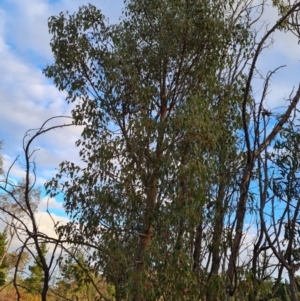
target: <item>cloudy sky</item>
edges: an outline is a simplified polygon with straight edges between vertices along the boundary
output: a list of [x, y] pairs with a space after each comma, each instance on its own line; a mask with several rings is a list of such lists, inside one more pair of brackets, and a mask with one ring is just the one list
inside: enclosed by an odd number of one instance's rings
[[[51, 50], [49, 45], [50, 39], [47, 23], [49, 17], [67, 11], [71, 13], [77, 11], [79, 6], [90, 3], [96, 5], [109, 19], [111, 24], [117, 22], [123, 6], [123, 0], [100, 0], [96, 1], [72, 0], [32, 0], [28, 1], [12, 0], [0, 0], [0, 140], [4, 140], [4, 149], [2, 153], [4, 157], [4, 167], [6, 171], [17, 156], [21, 155], [20, 159], [22, 162], [22, 139], [27, 130], [38, 128], [50, 117], [62, 115], [70, 115], [71, 106], [65, 104], [65, 94], [58, 91], [50, 80], [46, 79], [42, 73], [42, 69], [53, 62]], [[55, 168], [65, 159], [73, 161], [78, 160], [77, 151], [74, 147], [74, 143], [80, 135], [80, 129], [71, 127], [51, 132], [39, 138], [33, 147], [39, 149], [36, 156], [38, 184], [43, 185], [45, 181], [55, 174]], [[55, 235], [52, 220], [45, 211], [48, 205], [54, 215], [54, 220], [66, 220], [60, 201], [42, 198], [36, 218], [41, 231], [51, 236]], [[20, 165], [16, 164], [11, 173], [11, 177], [16, 180], [23, 177], [24, 173]], [[19, 244], [15, 241], [10, 249], [14, 249]], [[65, 123], [66, 119], [60, 122]]]
[[[58, 91], [50, 80], [45, 78], [42, 73], [42, 69], [48, 64], [52, 64], [52, 55], [49, 45], [50, 37], [48, 33], [47, 20], [51, 15], [57, 15], [62, 11], [75, 12], [80, 5], [90, 3], [96, 5], [110, 19], [110, 23], [117, 23], [123, 6], [123, 0], [91, 0], [87, 2], [82, 0], [32, 0], [28, 1], [12, 0], [0, 0], [0, 140], [4, 140], [4, 166], [6, 170], [16, 157], [22, 154], [22, 138], [27, 130], [37, 128], [47, 119], [53, 116], [70, 114], [71, 107], [65, 103], [65, 94]], [[284, 98], [288, 96], [293, 88], [297, 86], [300, 81], [300, 49], [296, 39], [290, 34], [278, 33], [273, 36], [274, 44], [263, 55], [259, 61], [259, 67], [263, 74], [281, 65], [288, 65], [273, 78], [271, 90], [268, 96], [268, 104], [270, 108], [274, 108], [285, 103]], [[36, 161], [38, 168], [38, 184], [41, 185], [55, 173], [55, 169], [62, 160], [78, 160], [77, 151], [73, 146], [80, 133], [80, 129], [70, 127], [52, 132], [38, 139], [34, 147], [40, 148], [36, 155]], [[42, 230], [50, 231], [50, 221], [45, 216], [45, 210], [48, 201], [44, 198], [41, 203], [37, 217]], [[64, 216], [60, 203], [56, 200], [49, 200], [49, 206], [55, 214], [55, 219], [59, 216]], [[264, 17], [270, 28], [276, 19], [276, 10], [269, 6]], [[15, 179], [21, 178], [23, 174], [22, 168], [17, 164], [10, 175]], [[259, 93], [261, 91], [258, 86], [255, 92]]]

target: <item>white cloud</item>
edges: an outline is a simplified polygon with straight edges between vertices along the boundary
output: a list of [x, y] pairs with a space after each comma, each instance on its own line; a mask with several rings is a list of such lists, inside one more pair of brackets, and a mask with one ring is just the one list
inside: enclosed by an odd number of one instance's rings
[[39, 212], [35, 214], [36, 220], [36, 221], [38, 225], [39, 231], [48, 236], [49, 237], [56, 238], [58, 237], [55, 231], [54, 227], [54, 223], [65, 224], [69, 221], [68, 218], [60, 216], [57, 215], [52, 213], [51, 216], [46, 212]]
[[45, 0], [32, 0], [27, 2], [16, 0], [10, 0], [10, 6], [9, 13], [6, 21], [9, 28], [6, 29], [7, 36], [13, 37], [13, 43], [18, 49], [18, 51], [24, 51], [31, 50], [37, 52], [45, 58], [51, 59], [52, 57], [50, 46], [49, 47], [50, 36], [48, 32], [48, 18], [51, 16], [57, 15], [61, 12], [69, 11], [71, 15], [78, 10], [79, 6], [83, 5], [92, 4], [101, 9], [104, 14], [109, 17], [112, 23], [117, 22], [119, 16], [120, 16], [123, 5], [123, 1], [117, 0], [104, 0], [100, 1], [92, 0], [88, 2], [81, 0], [64, 0], [52, 2]]
[[62, 210], [63, 212], [63, 208], [62, 203], [58, 202], [55, 198], [43, 197], [40, 202], [38, 207], [38, 211], [43, 213], [47, 211], [49, 209], [55, 209]]
[[[48, 236], [48, 237], [56, 239], [58, 237], [55, 231], [55, 224], [58, 223], [62, 225], [67, 223], [70, 220], [66, 217], [61, 216], [52, 213], [51, 216], [46, 212], [42, 212], [40, 211], [35, 214], [35, 216], [36, 222], [38, 226], [38, 231], [43, 234]], [[18, 237], [14, 237], [13, 241], [10, 247], [10, 252], [17, 250], [18, 248], [22, 246], [22, 243], [16, 238]], [[0, 219], [0, 231], [4, 231], [3, 230], [5, 226], [4, 222]], [[23, 234], [21, 237], [22, 240], [26, 239], [26, 238]], [[30, 228], [30, 223], [28, 223], [28, 227]]]
[[[22, 155], [22, 139], [26, 131], [33, 128], [38, 128], [50, 117], [58, 115], [70, 115], [70, 108], [65, 104], [64, 93], [60, 93], [53, 85], [50, 85], [37, 68], [25, 64], [20, 59], [9, 52], [9, 47], [6, 46], [3, 51], [0, 51], [0, 68], [5, 75], [4, 80], [0, 81], [0, 101], [1, 105], [0, 116], [0, 126], [2, 135], [1, 139], [5, 140], [4, 152], [5, 165], [8, 158], [9, 165], [17, 155]], [[67, 158], [78, 157], [74, 148], [74, 142], [78, 139], [80, 132], [80, 128], [71, 127], [63, 129], [58, 129], [50, 133], [50, 132], [38, 138], [33, 147], [42, 145], [42, 150], [35, 155], [42, 160], [37, 159], [37, 163], [41, 166], [57, 166], [63, 159]], [[62, 119], [55, 124], [61, 124], [68, 123], [71, 121]], [[54, 152], [50, 149], [57, 149]]]
[[[300, 80], [299, 73], [300, 46], [296, 37], [291, 33], [286, 33], [282, 31], [276, 30], [269, 38], [264, 46], [270, 45], [261, 52], [256, 66], [260, 73], [265, 79], [269, 71], [273, 71], [280, 66], [285, 65], [286, 67], [278, 70], [272, 77], [270, 84], [270, 92], [267, 96], [265, 105], [271, 109], [281, 106], [286, 104], [285, 99], [289, 95], [293, 88], [298, 86]], [[271, 0], [268, 0], [265, 4], [265, 8], [261, 19], [257, 24], [255, 29], [260, 30], [257, 42], [260, 42], [260, 38], [269, 30], [274, 26], [279, 18], [278, 9], [274, 7]], [[256, 75], [256, 79], [254, 81], [253, 89], [255, 92], [255, 97], [258, 101], [261, 95], [264, 79], [260, 79], [260, 75]], [[257, 5], [262, 2], [259, 0], [255, 0], [253, 4]]]
[[[22, 155], [22, 138], [27, 130], [40, 127], [44, 121], [50, 117], [58, 115], [70, 115], [72, 106], [65, 103], [66, 94], [58, 91], [54, 84], [45, 78], [41, 71], [52, 59], [49, 43], [51, 38], [48, 32], [47, 23], [48, 17], [67, 10], [71, 13], [77, 11], [79, 6], [88, 2], [64, 0], [59, 1], [35, 0], [27, 2], [13, 0], [4, 2], [0, 11], [0, 103], [0, 140], [4, 140], [5, 169], [7, 168], [17, 155]], [[73, 145], [80, 135], [81, 131], [79, 127], [69, 127], [50, 132], [38, 138], [32, 149], [41, 148], [36, 154], [36, 160], [38, 171], [38, 184], [43, 184], [45, 180], [53, 176], [55, 167], [62, 161], [67, 159], [78, 163], [78, 151]], [[104, 0], [90, 2], [100, 8], [114, 23], [118, 20], [124, 2], [120, 0], [112, 1]], [[16, 165], [13, 170], [12, 175], [16, 177], [23, 175], [21, 168]], [[61, 120], [62, 124], [67, 121]]]
[[[274, 52], [278, 54], [284, 56], [282, 58], [293, 61], [299, 61], [300, 55], [298, 41], [297, 37], [290, 32], [287, 32], [276, 30], [270, 37], [273, 41], [272, 45], [269, 48]], [[258, 29], [262, 28], [262, 29], [259, 35], [260, 37], [264, 33], [272, 28], [276, 23], [280, 17], [278, 10], [273, 4], [271, 0], [265, 1], [265, 6], [263, 14], [260, 20], [257, 24], [256, 28]], [[253, 5], [257, 5], [261, 4], [261, 0], [255, 0]], [[272, 59], [273, 56], [265, 56], [266, 59]]]

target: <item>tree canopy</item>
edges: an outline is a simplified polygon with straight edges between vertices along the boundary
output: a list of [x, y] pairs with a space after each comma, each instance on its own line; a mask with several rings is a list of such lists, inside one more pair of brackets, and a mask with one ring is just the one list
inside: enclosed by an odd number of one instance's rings
[[[25, 241], [21, 251], [28, 249], [36, 259], [30, 267], [31, 276], [22, 282], [33, 296], [37, 291], [44, 301], [48, 298], [97, 298], [101, 300], [208, 300], [277, 300], [283, 298], [298, 300], [298, 281], [296, 273], [300, 267], [299, 244], [300, 223], [299, 214], [300, 204], [298, 199], [299, 171], [298, 163], [299, 121], [297, 105], [300, 97], [300, 88], [293, 92], [284, 109], [274, 113], [266, 109], [265, 102], [271, 78], [280, 68], [261, 74], [257, 67], [258, 58], [267, 47], [273, 33], [277, 30], [292, 32], [300, 39], [297, 17], [300, 7], [300, 2], [272, 2], [279, 10], [278, 21], [261, 33], [256, 30], [268, 3], [248, 1], [125, 0], [125, 8], [118, 24], [111, 25], [99, 9], [92, 5], [83, 6], [74, 14], [64, 13], [49, 18], [49, 29], [54, 62], [44, 69], [44, 74], [55, 82], [57, 88], [67, 92], [67, 101], [72, 107], [72, 123], [83, 128], [81, 137], [76, 143], [81, 161], [80, 165], [67, 161], [61, 162], [56, 176], [45, 184], [49, 197], [63, 196], [65, 209], [70, 221], [65, 225], [56, 225], [58, 238], [51, 238], [39, 231], [29, 198], [34, 191], [29, 174], [35, 175], [35, 166], [31, 159], [30, 145], [34, 138], [50, 130], [43, 125], [24, 147], [26, 162], [26, 173], [24, 199], [32, 229], [23, 226], [37, 252], [36, 256]], [[51, 288], [49, 284], [54, 271], [53, 264], [57, 248], [61, 250], [57, 263], [62, 277]], [[46, 243], [54, 248], [50, 261], [46, 257]], [[17, 190], [2, 189], [16, 200], [18, 195]], [[282, 281], [284, 270], [288, 273], [289, 285]], [[249, 244], [249, 228], [255, 233]], [[1, 210], [11, 216], [10, 212], [2, 205]], [[261, 78], [260, 83], [253, 81], [258, 74]], [[63, 286], [70, 288], [67, 293]]]
[[[68, 101], [76, 103], [72, 112], [75, 124], [84, 125], [83, 138], [76, 143], [81, 147], [80, 154], [87, 167], [83, 169], [70, 162], [63, 162], [58, 177], [47, 184], [54, 197], [56, 192], [63, 191], [65, 196], [65, 207], [73, 222], [63, 229], [68, 236], [81, 243], [96, 242], [96, 260], [102, 263], [103, 274], [116, 286], [117, 299], [151, 299], [167, 293], [171, 299], [182, 298], [182, 292], [189, 291], [189, 301], [198, 296], [199, 272], [201, 257], [198, 244], [191, 243], [196, 229], [205, 217], [206, 206], [216, 194], [225, 195], [234, 188], [233, 180], [226, 181], [223, 172], [237, 174], [235, 170], [240, 159], [237, 147], [239, 139], [236, 133], [241, 127], [241, 100], [245, 79], [240, 65], [232, 74], [228, 73], [238, 52], [237, 45], [247, 51], [251, 35], [245, 17], [237, 15], [224, 2], [172, 1], [130, 1], [127, 6], [120, 24], [111, 26], [106, 24], [104, 16], [93, 6], [81, 7], [77, 14], [50, 18], [49, 27], [53, 37], [51, 44], [56, 64], [47, 67], [44, 74], [52, 78], [58, 87], [68, 92]], [[67, 175], [68, 181], [57, 182], [63, 175]], [[224, 142], [229, 146], [225, 150], [221, 146]]]
[[[220, 274], [222, 254], [233, 240], [226, 274], [231, 293], [233, 293], [234, 272], [241, 242], [251, 174], [257, 158], [273, 138], [250, 142], [249, 126], [253, 121], [259, 132], [259, 123], [249, 110], [254, 105], [251, 90], [251, 82], [256, 61], [268, 32], [257, 48], [250, 20], [255, 14], [251, 2], [233, 5], [231, 1], [128, 1], [119, 25], [108, 25], [102, 13], [91, 5], [82, 7], [73, 15], [62, 14], [49, 20], [49, 30], [53, 36], [51, 44], [55, 62], [44, 70], [45, 74], [54, 80], [58, 88], [68, 92], [68, 101], [76, 104], [72, 112], [75, 124], [84, 125], [83, 137], [77, 142], [82, 160], [86, 165], [83, 169], [71, 162], [62, 162], [58, 176], [47, 184], [52, 196], [63, 190], [65, 198], [65, 207], [72, 221], [61, 230], [76, 242], [86, 244], [94, 243], [96, 264], [106, 278], [116, 286], [116, 299], [150, 300], [165, 297], [174, 300], [197, 300], [201, 294], [212, 298], [210, 285], [199, 287], [206, 277], [201, 262], [209, 260], [203, 244], [205, 240], [212, 260], [208, 280]], [[291, 113], [287, 111], [285, 118], [279, 120], [280, 129]], [[232, 210], [237, 207], [236, 222], [232, 224]], [[288, 110], [293, 110], [299, 96]], [[59, 181], [65, 175], [68, 181]], [[235, 227], [235, 233], [226, 227]], [[251, 69], [244, 68], [248, 62]], [[278, 129], [271, 134], [276, 135]]]

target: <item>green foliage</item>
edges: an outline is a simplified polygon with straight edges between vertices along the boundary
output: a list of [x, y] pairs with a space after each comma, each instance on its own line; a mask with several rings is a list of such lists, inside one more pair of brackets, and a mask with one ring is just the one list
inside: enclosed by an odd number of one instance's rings
[[[29, 266], [30, 275], [24, 280], [24, 284], [26, 288], [29, 293], [34, 295], [42, 293], [41, 292], [43, 287], [44, 277], [44, 272], [42, 267], [41, 260], [38, 255], [36, 255], [35, 260], [33, 264]], [[46, 243], [41, 243], [41, 248], [42, 256], [45, 256], [48, 252]]]
[[279, 300], [285, 300], [289, 301], [291, 300], [290, 295], [289, 287], [289, 283], [285, 280], [285, 282], [281, 282], [278, 289], [275, 294], [275, 297], [279, 298]]
[[[21, 271], [24, 271], [30, 259], [29, 253], [23, 251], [21, 255], [19, 253], [15, 251], [12, 252], [7, 254], [7, 261], [9, 265], [9, 269], [13, 269], [16, 265], [19, 259], [19, 261], [18, 265], [18, 269]], [[20, 261], [19, 258], [20, 256], [22, 256], [21, 257]]]
[[98, 293], [96, 288], [100, 291], [102, 295], [108, 298], [112, 298], [115, 294], [115, 290], [113, 284], [107, 285], [104, 280], [90, 265], [83, 253], [84, 252], [73, 247], [65, 258], [60, 258], [60, 276], [54, 288], [51, 289], [52, 294], [56, 295], [57, 294], [64, 297], [73, 300], [96, 300]]
[[[225, 19], [226, 7], [225, 1], [168, 1], [131, 1], [127, 3], [123, 17], [118, 25], [109, 26], [100, 11], [91, 5], [81, 7], [75, 15], [62, 14], [49, 19], [49, 29], [53, 37], [51, 43], [55, 63], [44, 70], [46, 76], [52, 78], [59, 89], [68, 91], [68, 101], [76, 104], [72, 112], [75, 124], [84, 125], [82, 137], [76, 144], [80, 149], [80, 156], [87, 166], [83, 169], [70, 162], [62, 162], [58, 176], [47, 184], [48, 191], [53, 197], [60, 191], [64, 192], [65, 200], [64, 206], [72, 222], [59, 230], [76, 243], [95, 243], [94, 260], [106, 279], [115, 285], [117, 300], [134, 298], [143, 289], [143, 298], [153, 300], [163, 296], [170, 300], [196, 300], [199, 295], [199, 276], [191, 271], [193, 265], [199, 265], [191, 255], [191, 239], [195, 234], [196, 227], [203, 218], [205, 206], [218, 191], [218, 186], [230, 179], [222, 174], [234, 170], [238, 160], [236, 130], [241, 127], [240, 102], [244, 78], [238, 74], [233, 85], [223, 71], [234, 63], [234, 55], [239, 51], [237, 45], [245, 46], [245, 56], [251, 35], [245, 27], [241, 16], [234, 25]], [[67, 177], [67, 181], [59, 181], [63, 177]]]
[[6, 259], [7, 245], [7, 229], [4, 229], [4, 231], [0, 233], [0, 273], [0, 286], [4, 285], [6, 280], [6, 270], [8, 267], [8, 263]]
[[[61, 275], [63, 279], [63, 280], [67, 285], [68, 286], [71, 293], [73, 292], [75, 293], [81, 291], [85, 288], [85, 284], [89, 282], [89, 278], [86, 276], [86, 272], [85, 269], [88, 269], [87, 265], [86, 265], [83, 253], [79, 252], [80, 253], [76, 254], [78, 252], [73, 252], [72, 256], [68, 256], [65, 260], [61, 267]], [[73, 288], [70, 288], [72, 284]]]
[[[9, 189], [9, 193], [4, 193], [1, 189], [0, 196], [0, 203], [1, 207], [8, 211], [12, 213], [12, 215], [6, 214], [7, 218], [6, 219], [7, 224], [10, 224], [13, 219], [14, 221], [14, 216], [23, 219], [27, 215], [23, 208], [27, 208], [24, 197], [25, 187], [25, 179], [23, 179], [19, 181], [14, 185], [11, 185], [11, 188]], [[40, 199], [41, 189], [37, 187], [34, 188], [29, 191], [29, 200], [31, 209], [34, 213], [37, 209]]]
[[[116, 300], [220, 300], [228, 293], [242, 299], [249, 295], [252, 300], [271, 297], [273, 283], [267, 280], [263, 284], [261, 278], [269, 279], [266, 269], [267, 258], [260, 262], [262, 247], [267, 248], [263, 231], [263, 206], [259, 213], [261, 234], [255, 245], [257, 256], [250, 273], [245, 267], [236, 267], [247, 209], [251, 216], [257, 214], [259, 201], [263, 202], [263, 192], [259, 197], [249, 190], [250, 182], [258, 181], [262, 192], [262, 169], [254, 170], [260, 164], [261, 136], [266, 128], [266, 115], [261, 111], [265, 94], [258, 107], [251, 88], [252, 72], [255, 68], [256, 56], [249, 76], [244, 73], [258, 44], [257, 56], [266, 44], [257, 43], [252, 21], [260, 13], [248, 2], [221, 1], [145, 0], [128, 0], [119, 23], [111, 26], [101, 12], [93, 5], [83, 6], [74, 15], [62, 14], [48, 19], [54, 63], [44, 70], [45, 75], [53, 80], [58, 88], [67, 92], [67, 101], [73, 105], [72, 113], [74, 124], [83, 127], [81, 138], [76, 142], [84, 167], [66, 161], [61, 163], [57, 176], [46, 184], [47, 192], [53, 197], [62, 192], [64, 196], [64, 206], [70, 218], [69, 223], [56, 229], [71, 243], [89, 248], [88, 264], [82, 253], [71, 257], [62, 265], [62, 279], [58, 286], [66, 285], [76, 298], [91, 284], [83, 271], [101, 271], [101, 279], [111, 286]], [[273, 188], [277, 185], [281, 194], [287, 196], [285, 172], [292, 169], [298, 160], [289, 158], [289, 154], [276, 162], [282, 172], [282, 178], [274, 179]], [[236, 255], [229, 255], [233, 276], [225, 273], [229, 249]], [[267, 189], [271, 190], [266, 172], [265, 179]], [[267, 91], [269, 77], [262, 91]], [[294, 245], [293, 256], [297, 257], [297, 249]], [[281, 6], [281, 2], [274, 1], [274, 5]], [[244, 151], [245, 138], [248, 150]]]
[[272, 157], [278, 169], [277, 174], [272, 177], [271, 188], [274, 194], [277, 198], [286, 202], [287, 208], [281, 218], [284, 225], [284, 237], [285, 241], [291, 241], [289, 248], [293, 248], [291, 250], [287, 250], [291, 256], [290, 260], [297, 262], [299, 261], [300, 231], [300, 214], [298, 205], [298, 197], [300, 192], [299, 177], [300, 176], [299, 155], [298, 146], [300, 142], [300, 137], [298, 130], [295, 126], [292, 120], [281, 130], [280, 137], [275, 143]]

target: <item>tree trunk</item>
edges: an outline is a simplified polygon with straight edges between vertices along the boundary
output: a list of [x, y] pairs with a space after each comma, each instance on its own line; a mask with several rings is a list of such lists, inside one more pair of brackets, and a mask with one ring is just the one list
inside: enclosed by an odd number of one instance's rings
[[193, 262], [193, 271], [196, 272], [199, 270], [200, 264], [201, 245], [202, 239], [203, 229], [202, 224], [202, 220], [201, 220], [198, 225], [196, 231], [196, 235], [194, 243]]
[[297, 289], [295, 281], [295, 276], [294, 271], [291, 267], [288, 272], [290, 284], [291, 300], [292, 301], [298, 301]]
[[153, 230], [154, 230], [153, 225], [153, 218], [154, 208], [156, 200], [157, 194], [157, 179], [153, 179], [147, 197], [146, 207], [144, 215], [144, 226], [143, 230], [139, 235], [139, 244], [136, 265], [136, 270], [135, 287], [133, 295], [133, 301], [144, 301], [145, 279], [145, 271], [144, 256], [150, 245], [152, 240]]
[[241, 192], [237, 208], [235, 234], [232, 247], [228, 265], [227, 276], [231, 290], [234, 276], [234, 272], [236, 265], [236, 260], [238, 256], [239, 252], [240, 245], [242, 238], [244, 221], [246, 209], [246, 204], [248, 196], [248, 191], [250, 179], [251, 167], [252, 164], [248, 164], [248, 165], [244, 173], [241, 186]]
[[221, 242], [223, 231], [224, 209], [223, 200], [224, 202], [224, 197], [225, 193], [224, 192], [225, 186], [222, 182], [219, 187], [218, 194], [215, 205], [214, 231], [212, 241], [213, 246], [212, 251], [212, 265], [210, 275], [214, 275], [213, 274], [217, 275], [220, 267], [221, 256], [220, 251]]

